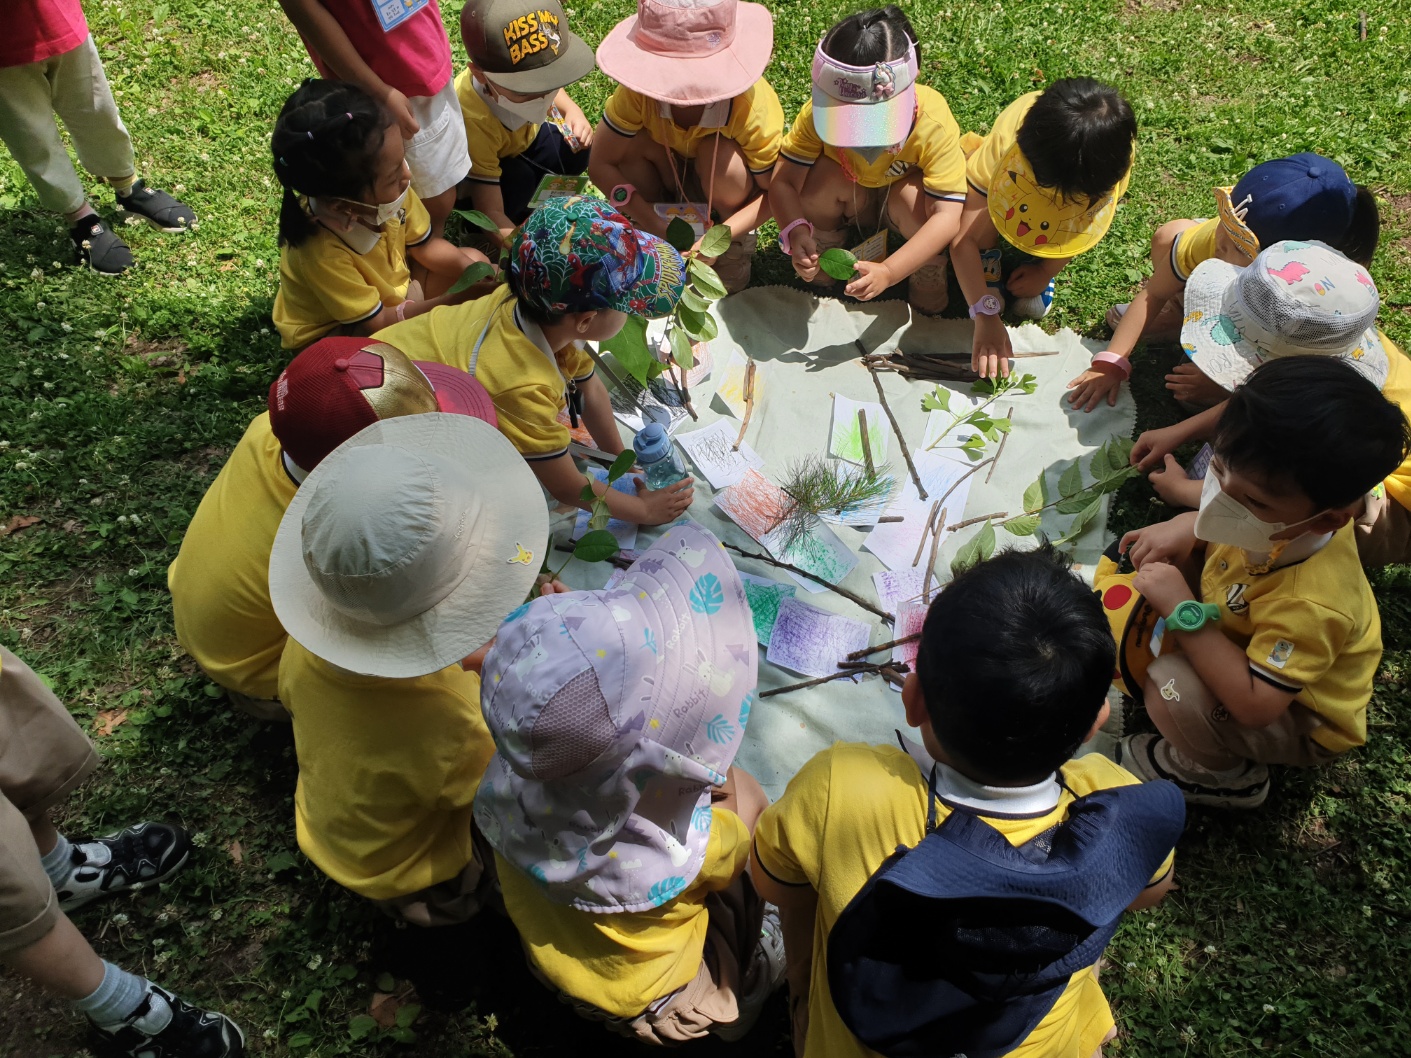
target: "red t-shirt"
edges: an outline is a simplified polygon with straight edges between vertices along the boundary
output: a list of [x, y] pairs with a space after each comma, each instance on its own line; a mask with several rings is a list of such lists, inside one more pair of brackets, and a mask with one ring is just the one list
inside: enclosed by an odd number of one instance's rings
[[79, 0], [9, 0], [6, 4], [6, 32], [0, 35], [0, 68], [40, 62], [72, 50], [84, 42], [90, 34]]
[[[432, 1], [389, 31], [384, 31], [375, 7], [400, 8], [400, 0], [319, 0], [337, 21], [364, 62], [388, 85], [409, 97], [434, 96], [451, 80], [453, 70], [450, 45], [436, 1]], [[316, 67], [325, 78], [334, 77], [306, 39], [305, 45]]]

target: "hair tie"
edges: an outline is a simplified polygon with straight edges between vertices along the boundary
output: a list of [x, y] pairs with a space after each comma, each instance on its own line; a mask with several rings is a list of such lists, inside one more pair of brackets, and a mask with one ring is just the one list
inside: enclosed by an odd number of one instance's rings
[[353, 121], [353, 115], [349, 112], [345, 112], [345, 115], [349, 122]]

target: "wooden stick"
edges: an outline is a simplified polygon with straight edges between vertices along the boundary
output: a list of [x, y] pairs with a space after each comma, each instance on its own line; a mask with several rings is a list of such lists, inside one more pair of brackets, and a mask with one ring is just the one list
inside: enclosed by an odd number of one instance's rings
[[1000, 511], [991, 514], [973, 517], [945, 527], [945, 531], [954, 531], [981, 522], [992, 519], [1001, 519], [1009, 517], [1007, 512]]
[[744, 379], [744, 390], [745, 412], [735, 441], [732, 447], [732, 451], [737, 451], [743, 441], [751, 419], [754, 401], [756, 365], [752, 358], [747, 361]]
[[[878, 393], [880, 402], [901, 448], [903, 457], [916, 488], [920, 499], [924, 501], [928, 496], [917, 471], [908, 448], [906, 439], [888, 403], [880, 378], [875, 370], [869, 366], [868, 369]], [[855, 343], [865, 359], [869, 355], [859, 338]]]
[[761, 699], [815, 686], [836, 680], [882, 672], [882, 665], [870, 665], [864, 668], [843, 670], [836, 673], [811, 679], [798, 683], [761, 692], [758, 696]]
[[905, 516], [901, 515], [885, 515], [878, 518], [878, 524], [895, 523], [900, 523], [905, 521]]
[[1360, 13], [1359, 24], [1359, 40], [1364, 43], [1367, 39], [1367, 13], [1364, 11]]
[[1012, 431], [1012, 418], [1014, 407], [1010, 406], [1007, 411], [1005, 417], [1010, 420], [1011, 425], [1011, 429], [1005, 432], [994, 455], [994, 459], [985, 478], [985, 483], [989, 483], [997, 466], [997, 462], [1003, 452]]
[[786, 562], [775, 559], [769, 555], [750, 552], [726, 541], [724, 546], [745, 558], [761, 561], [778, 568], [786, 570], [810, 579], [872, 613], [889, 622], [895, 621], [894, 615], [882, 610], [851, 591], [829, 582], [824, 578]]
[[911, 634], [861, 650], [851, 652], [848, 656], [848, 660], [861, 659], [873, 654], [915, 641], [920, 640], [920, 632]]
[[[673, 355], [670, 360], [671, 377], [677, 388], [683, 405], [693, 421], [699, 421], [699, 417], [693, 407], [686, 381], [687, 370], [680, 366]], [[678, 378], [677, 372], [679, 368], [680, 374]]]
[[923, 598], [929, 601], [930, 595], [930, 582], [933, 575], [938, 548], [942, 535], [946, 514], [946, 509], [942, 507], [932, 536], [932, 540], [925, 577], [923, 583]]
[[869, 478], [875, 477], [876, 473], [871, 450], [870, 442], [868, 437], [866, 413], [864, 409], [858, 408], [858, 418], [860, 434], [860, 440], [866, 468]]
[[979, 470], [988, 465], [993, 463], [996, 457], [991, 457], [974, 465], [964, 474], [954, 482], [941, 499], [941, 503], [965, 480]]
[[911, 564], [913, 568], [919, 564], [928, 534], [934, 530], [938, 513], [942, 502], [938, 500], [933, 503], [919, 541], [917, 551]]

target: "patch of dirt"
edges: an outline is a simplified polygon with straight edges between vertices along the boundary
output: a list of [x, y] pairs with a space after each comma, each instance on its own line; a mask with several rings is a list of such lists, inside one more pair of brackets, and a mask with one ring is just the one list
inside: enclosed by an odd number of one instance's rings
[[188, 84], [203, 92], [216, 88], [222, 83], [213, 71], [205, 71], [188, 78]]
[[4, 1058], [48, 1058], [53, 1055], [79, 1056], [91, 1054], [86, 1045], [90, 1039], [85, 1019], [68, 1008], [67, 1004], [42, 992], [34, 985], [10, 972], [0, 972], [0, 992], [6, 995], [5, 1017], [0, 1019], [0, 1055]]

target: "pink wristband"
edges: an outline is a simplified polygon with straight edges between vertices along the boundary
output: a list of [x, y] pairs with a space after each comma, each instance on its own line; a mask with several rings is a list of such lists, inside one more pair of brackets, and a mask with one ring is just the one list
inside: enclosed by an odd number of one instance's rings
[[786, 254], [792, 255], [792, 251], [789, 240], [789, 234], [792, 230], [801, 225], [807, 225], [811, 235], [815, 229], [811, 221], [803, 217], [799, 217], [787, 225], [780, 231], [779, 238], [779, 244]]
[[1095, 354], [1092, 359], [1092, 364], [1095, 365], [1100, 363], [1114, 365], [1124, 378], [1130, 378], [1132, 368], [1129, 360], [1121, 355], [1108, 351], [1103, 351]]

